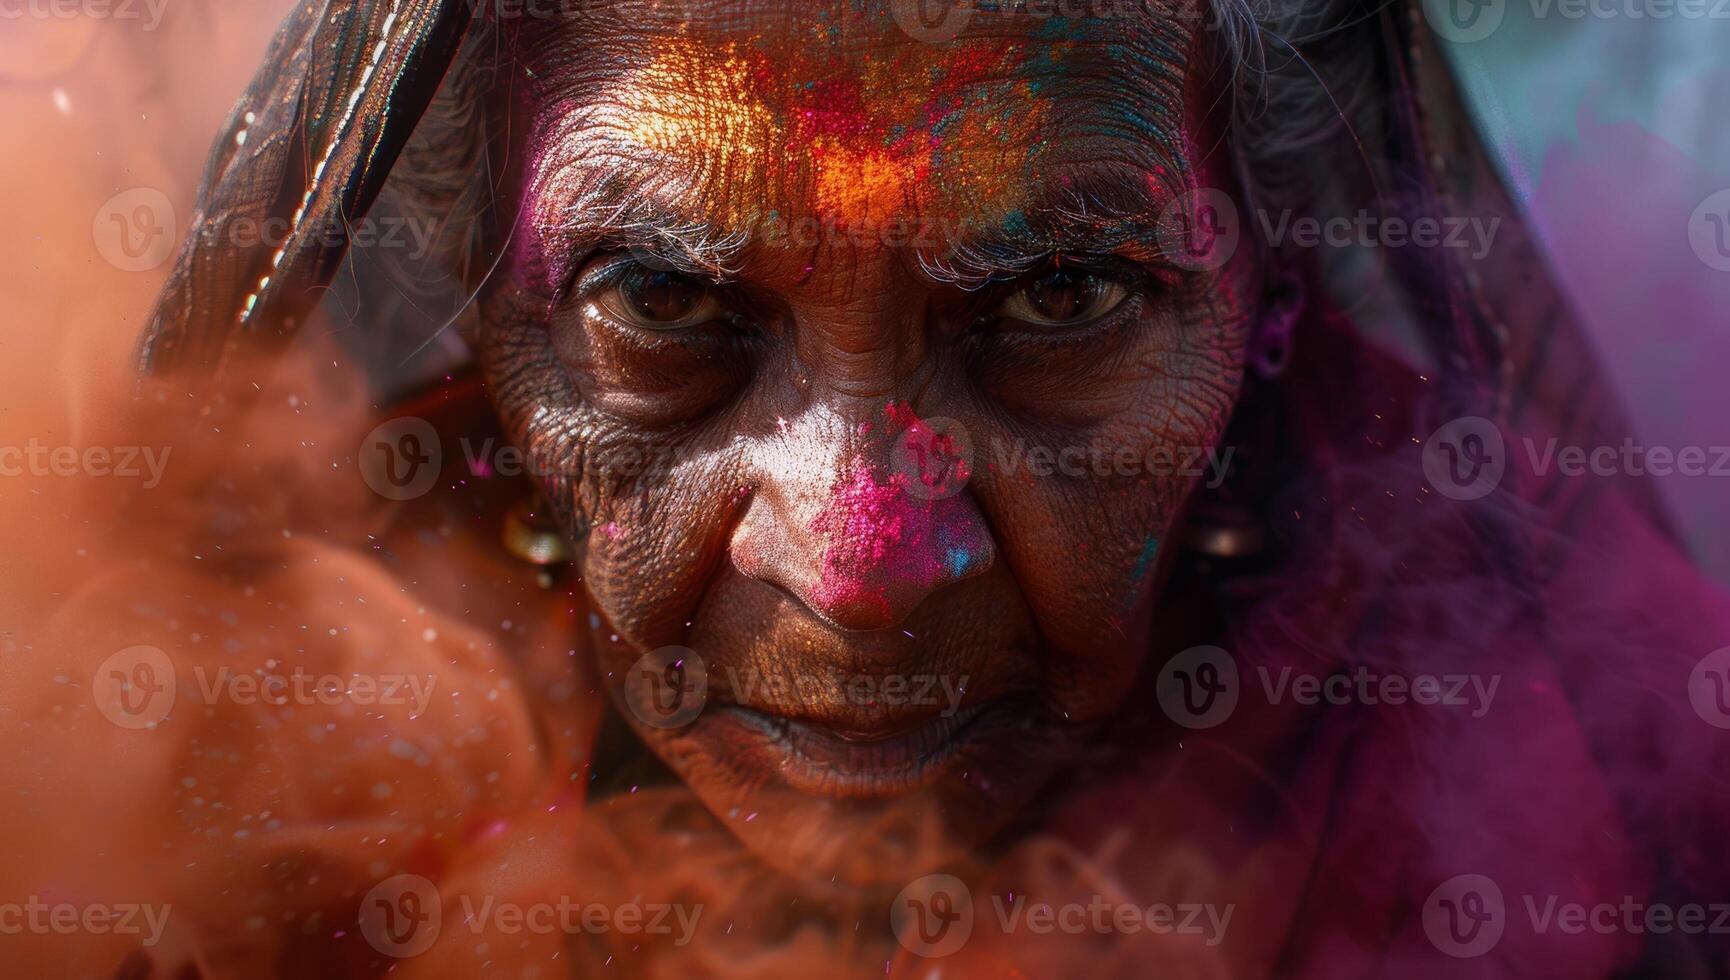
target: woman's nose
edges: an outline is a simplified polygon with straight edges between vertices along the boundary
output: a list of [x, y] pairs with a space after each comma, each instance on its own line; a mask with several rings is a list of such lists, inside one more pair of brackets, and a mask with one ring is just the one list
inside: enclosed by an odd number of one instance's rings
[[893, 404], [887, 421], [871, 439], [842, 438], [829, 453], [809, 444], [810, 436], [783, 448], [788, 457], [808, 464], [768, 466], [730, 542], [731, 559], [741, 573], [787, 590], [828, 623], [847, 630], [880, 630], [900, 625], [924, 600], [948, 585], [985, 571], [995, 561], [995, 548], [982, 513], [965, 487], [969, 462], [945, 454], [953, 448], [916, 421], [897, 423]]

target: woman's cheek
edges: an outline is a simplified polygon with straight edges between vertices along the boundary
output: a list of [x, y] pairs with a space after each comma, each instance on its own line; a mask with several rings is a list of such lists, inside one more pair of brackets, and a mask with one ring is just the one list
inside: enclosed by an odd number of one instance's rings
[[682, 451], [665, 442], [646, 439], [622, 445], [618, 451], [630, 455], [630, 467], [605, 482], [598, 493], [600, 510], [583, 549], [582, 572], [584, 584], [608, 622], [608, 634], [617, 633], [625, 645], [642, 651], [679, 643], [721, 559], [728, 526], [744, 492], [729, 454], [724, 451]]
[[1224, 456], [1219, 446], [1241, 378], [1241, 323], [1215, 321], [1185, 338], [1169, 330], [1095, 385], [1106, 392], [1090, 425], [1007, 437], [1030, 449], [1047, 448], [1056, 458], [1039, 473], [1026, 464], [1010, 468], [1000, 456], [981, 489], [994, 503], [993, 525], [1054, 653], [1052, 695], [1077, 717], [1111, 711], [1145, 649], [1147, 625], [1136, 619], [1145, 609], [1158, 569], [1178, 545], [1173, 525], [1187, 496], [1223, 479]]

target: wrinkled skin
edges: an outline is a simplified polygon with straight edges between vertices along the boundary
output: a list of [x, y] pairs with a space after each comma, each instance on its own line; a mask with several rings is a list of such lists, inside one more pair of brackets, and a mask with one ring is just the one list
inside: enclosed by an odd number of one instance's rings
[[[1221, 271], [1185, 270], [1166, 260], [1150, 231], [1160, 210], [1189, 186], [1226, 186], [1223, 158], [1199, 108], [1214, 104], [1191, 17], [1057, 22], [979, 12], [959, 41], [923, 44], [883, 14], [823, 4], [776, 10], [705, 6], [686, 27], [641, 11], [524, 27], [523, 54], [531, 82], [514, 110], [523, 210], [505, 274], [489, 292], [478, 349], [511, 436], [555, 469], [547, 493], [584, 545], [579, 566], [598, 663], [616, 697], [644, 654], [675, 643], [694, 650], [707, 670], [707, 702], [688, 726], [661, 729], [622, 712], [648, 745], [752, 848], [783, 867], [859, 879], [901, 876], [918, 848], [974, 842], [1012, 818], [1121, 704], [1158, 624], [1149, 613], [1175, 519], [1197, 478], [1166, 473], [1039, 475], [1003, 464], [1013, 447], [1105, 446], [1134, 453], [1215, 445], [1239, 391], [1254, 277], [1241, 255]], [[677, 288], [648, 295], [654, 312], [695, 310], [698, 322], [667, 330], [630, 322], [645, 294], [616, 286], [607, 271], [629, 261]], [[924, 477], [909, 453], [952, 431], [957, 422], [973, 444], [971, 466]], [[1043, 323], [1028, 310], [1087, 314]]]

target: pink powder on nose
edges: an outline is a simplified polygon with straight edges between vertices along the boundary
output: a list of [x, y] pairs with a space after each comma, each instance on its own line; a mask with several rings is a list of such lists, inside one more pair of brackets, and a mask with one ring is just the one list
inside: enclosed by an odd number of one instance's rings
[[[835, 483], [827, 504], [812, 522], [811, 529], [825, 540], [820, 579], [814, 599], [826, 609], [864, 604], [886, 616], [890, 609], [883, 573], [893, 571], [892, 554], [909, 544], [917, 544], [929, 532], [930, 514], [915, 514], [917, 502], [893, 483], [879, 483], [873, 477], [870, 466], [856, 459], [848, 475]], [[906, 548], [910, 554], [922, 549]]]
[[[824, 542], [820, 578], [812, 598], [824, 608], [866, 608], [886, 617], [892, 612], [892, 595], [919, 597], [944, 582], [964, 577], [985, 556], [989, 546], [984, 530], [958, 498], [928, 499], [905, 492], [898, 473], [879, 481], [873, 467], [863, 458], [854, 458], [846, 473], [831, 487], [829, 500], [809, 526]], [[924, 426], [910, 407], [890, 403], [886, 411], [891, 423], [885, 435], [893, 439], [898, 430]]]

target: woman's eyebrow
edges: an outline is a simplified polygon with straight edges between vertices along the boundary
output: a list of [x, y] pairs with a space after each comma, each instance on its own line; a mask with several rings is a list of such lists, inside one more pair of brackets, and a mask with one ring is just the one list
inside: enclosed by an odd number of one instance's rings
[[542, 237], [574, 262], [596, 249], [606, 247], [632, 251], [686, 274], [720, 281], [738, 276], [743, 253], [751, 239], [747, 229], [723, 229], [714, 223], [692, 215], [687, 208], [666, 201], [645, 183], [614, 173], [606, 178], [563, 190], [564, 199], [542, 225]]
[[1163, 209], [1176, 196], [1154, 175], [1114, 170], [1107, 173], [1061, 175], [1034, 188], [1023, 207], [1002, 213], [988, 222], [967, 222], [939, 255], [920, 253], [920, 264], [931, 278], [971, 290], [1028, 271], [1054, 254], [1101, 255], [1115, 253], [1139, 253], [1151, 250]]

